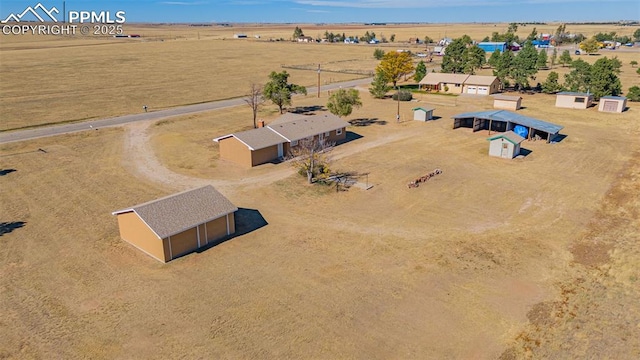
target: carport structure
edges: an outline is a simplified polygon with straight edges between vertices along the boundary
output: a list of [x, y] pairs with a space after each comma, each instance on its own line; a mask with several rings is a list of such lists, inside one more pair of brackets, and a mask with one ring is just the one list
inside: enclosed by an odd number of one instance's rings
[[527, 139], [531, 139], [537, 135], [547, 139], [547, 144], [556, 136], [563, 127], [555, 124], [529, 117], [505, 110], [492, 110], [488, 111], [483, 111], [464, 113], [453, 116], [454, 122], [453, 129], [463, 127], [472, 128], [474, 132], [481, 130], [489, 130], [489, 135], [492, 131], [503, 132], [513, 130], [516, 125], [525, 126], [528, 130]]

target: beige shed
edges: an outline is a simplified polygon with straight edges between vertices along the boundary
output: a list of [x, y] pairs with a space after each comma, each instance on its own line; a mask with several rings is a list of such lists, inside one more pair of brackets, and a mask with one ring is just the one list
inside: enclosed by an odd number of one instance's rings
[[570, 92], [560, 92], [556, 94], [556, 107], [578, 109], [587, 109], [592, 105], [593, 101], [593, 95], [588, 93]]
[[518, 96], [500, 95], [494, 95], [494, 109], [502, 109], [516, 111], [522, 108], [521, 107], [522, 97]]
[[417, 107], [412, 109], [414, 113], [414, 120], [423, 121], [432, 120], [433, 118], [433, 111], [436, 109], [432, 107]]
[[598, 110], [601, 112], [610, 112], [619, 113], [623, 112], [626, 108], [627, 98], [622, 96], [604, 96], [600, 98]]
[[512, 131], [508, 131], [488, 138], [490, 142], [489, 155], [492, 156], [504, 158], [511, 159], [519, 155], [520, 151], [520, 145], [524, 138]]
[[165, 263], [179, 257], [211, 244], [216, 241], [235, 233], [235, 221], [234, 214], [238, 209], [211, 185], [179, 193], [121, 210], [113, 212], [117, 217], [121, 238], [155, 259]]

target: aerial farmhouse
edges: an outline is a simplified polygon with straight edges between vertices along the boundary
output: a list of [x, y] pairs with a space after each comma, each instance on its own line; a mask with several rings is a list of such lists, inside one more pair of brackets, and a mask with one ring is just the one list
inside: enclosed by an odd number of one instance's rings
[[235, 233], [235, 220], [234, 215], [238, 208], [212, 186], [208, 185], [169, 196], [113, 212], [117, 217], [121, 238], [155, 259], [165, 263], [181, 256], [213, 244], [217, 241]]
[[528, 140], [537, 136], [546, 139], [549, 144], [559, 133], [563, 126], [536, 119], [505, 110], [489, 110], [487, 111], [481, 111], [464, 113], [453, 116], [454, 121], [453, 125], [453, 129], [464, 127], [473, 129], [473, 132], [484, 130], [489, 130], [489, 135], [492, 131], [501, 132], [506, 132], [514, 130], [519, 125], [527, 130], [524, 135]]
[[564, 108], [581, 109], [587, 109], [592, 105], [593, 101], [593, 95], [588, 93], [574, 92], [560, 92], [556, 94], [556, 107]]
[[520, 145], [525, 139], [511, 130], [506, 132], [497, 134], [486, 139], [490, 141], [489, 154], [491, 156], [499, 157], [504, 158], [511, 159], [519, 155], [520, 151]]
[[443, 73], [427, 73], [419, 83], [420, 88], [429, 91], [446, 92], [444, 93], [460, 94], [464, 93], [469, 94], [487, 95], [497, 93], [500, 87], [500, 80], [495, 76], [489, 76]]
[[503, 95], [494, 95], [494, 102], [493, 107], [496, 109], [502, 109], [516, 111], [522, 108], [521, 107], [522, 97], [518, 96]]
[[604, 96], [600, 98], [598, 110], [601, 112], [609, 112], [620, 113], [624, 111], [626, 107], [627, 98], [623, 96]]
[[304, 115], [287, 113], [265, 127], [250, 130], [226, 135], [213, 139], [213, 141], [219, 143], [220, 158], [239, 164], [246, 167], [251, 167], [270, 162], [276, 161], [285, 157], [293, 147], [298, 146], [298, 141], [309, 138], [323, 139], [331, 142], [340, 143], [346, 139], [346, 128], [349, 124], [333, 114]]

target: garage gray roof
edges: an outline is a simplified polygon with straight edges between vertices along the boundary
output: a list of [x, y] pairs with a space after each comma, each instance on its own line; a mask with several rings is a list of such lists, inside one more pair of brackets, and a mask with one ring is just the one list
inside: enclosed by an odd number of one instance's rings
[[484, 111], [464, 113], [453, 116], [454, 119], [469, 118], [476, 118], [496, 121], [509, 122], [553, 134], [557, 134], [564, 127], [562, 126], [547, 122], [508, 111], [504, 110], [493, 110], [489, 111]]
[[621, 100], [620, 101], [628, 99], [626, 97], [622, 96], [603, 96], [599, 99], [617, 100]]
[[592, 94], [579, 92], [560, 92], [555, 95], [573, 96], [592, 96]]
[[278, 124], [268, 125], [269, 128], [289, 141], [294, 141], [314, 136], [323, 133], [339, 129], [346, 128], [349, 124], [333, 114], [317, 114], [319, 115], [304, 116], [298, 119]]
[[288, 142], [287, 140], [270, 129], [266, 127], [264, 127], [231, 134], [214, 139], [214, 141], [218, 142], [223, 139], [231, 137], [234, 137], [243, 143], [252, 150], [258, 150], [282, 143]]
[[232, 203], [212, 186], [209, 185], [175, 194], [111, 213], [115, 215], [134, 211], [159, 238], [163, 239], [234, 212], [238, 210]]

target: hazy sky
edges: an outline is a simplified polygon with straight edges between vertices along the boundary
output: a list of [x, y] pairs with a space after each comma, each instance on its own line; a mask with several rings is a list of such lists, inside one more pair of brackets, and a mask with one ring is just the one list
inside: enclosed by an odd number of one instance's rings
[[[496, 22], [529, 21], [595, 21], [640, 20], [640, 0], [433, 0], [353, 0], [349, 1], [331, 0], [158, 0], [126, 1], [66, 0], [66, 10], [125, 11], [127, 22], [296, 22], [315, 23], [384, 22]], [[20, 13], [29, 6], [35, 6], [39, 0], [0, 0], [0, 18], [4, 19], [11, 13]], [[48, 9], [55, 7], [62, 13], [63, 0], [41, 0], [42, 5]]]

